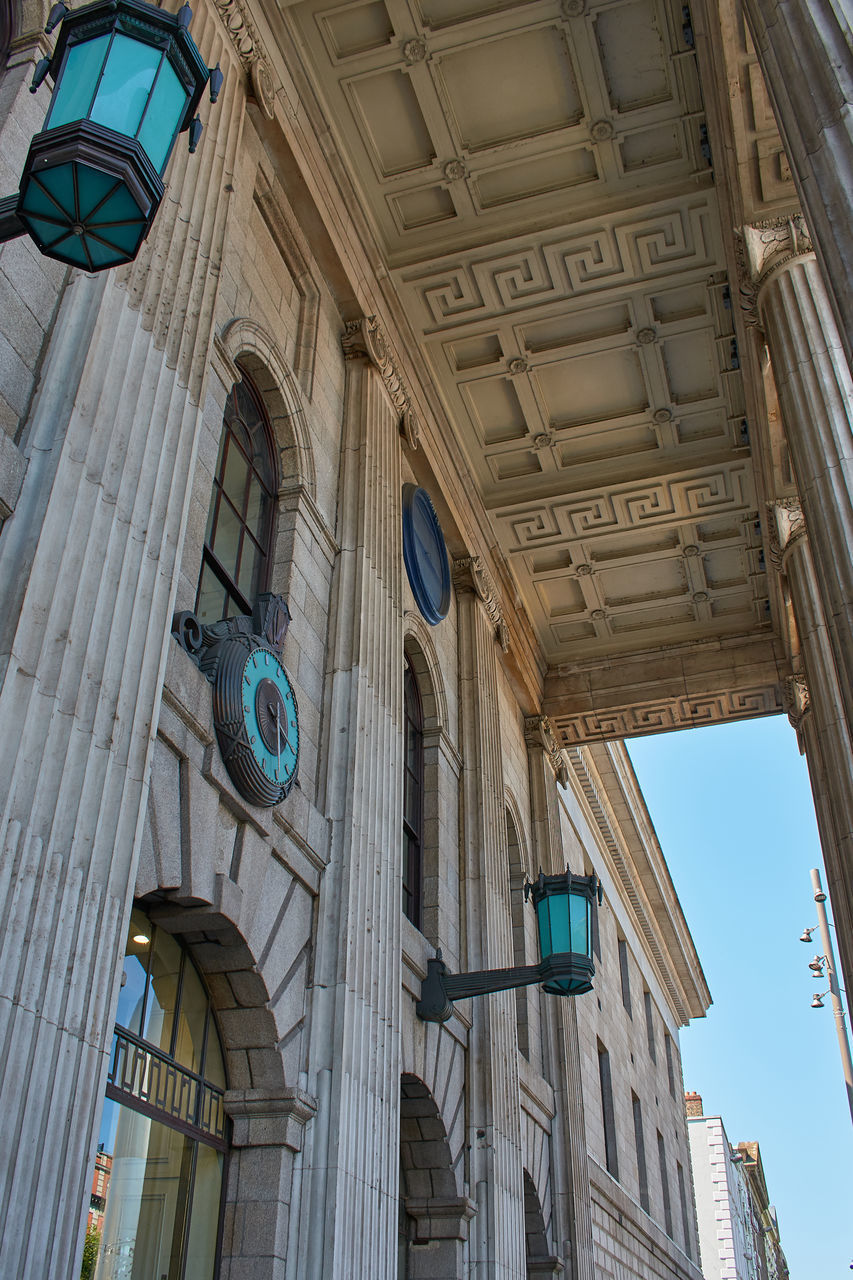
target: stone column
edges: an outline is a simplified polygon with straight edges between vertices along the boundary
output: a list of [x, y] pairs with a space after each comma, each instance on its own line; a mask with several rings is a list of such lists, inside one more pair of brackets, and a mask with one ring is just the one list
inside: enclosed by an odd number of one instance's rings
[[[593, 1228], [581, 1077], [581, 1059], [575, 1000], [545, 995], [544, 1022], [552, 1048], [551, 1061], [566, 1065], [552, 1081], [557, 1109], [551, 1138], [555, 1217], [570, 1247], [566, 1273], [573, 1280], [594, 1280]], [[548, 875], [564, 871], [567, 863], [562, 837], [559, 800], [555, 785], [567, 786], [569, 771], [548, 719], [541, 715], [525, 720], [525, 738], [527, 743], [533, 832], [534, 872], [540, 868]]]
[[[498, 675], [497, 644], [507, 647], [507, 630], [498, 603], [497, 591], [478, 557], [455, 561], [454, 580], [458, 596], [459, 659], [462, 751], [462, 845], [466, 900], [467, 956], [463, 956], [464, 968], [472, 970], [511, 966], [513, 961]], [[514, 992], [508, 991], [481, 997], [473, 1002], [468, 1061], [468, 1115], [471, 1181], [478, 1212], [472, 1226], [471, 1277], [510, 1279], [525, 1276], [525, 1244], [521, 1128]]]
[[[197, 439], [232, 178], [243, 120], [244, 90], [232, 63], [217, 107], [202, 106], [207, 132], [196, 156], [190, 157], [181, 138], [167, 174], [169, 189], [136, 265], [93, 278], [74, 271], [63, 298], [23, 442], [29, 465], [18, 507], [0, 536], [0, 654], [3, 682], [0, 691], [0, 908], [4, 945], [0, 962], [0, 1106], [8, 1121], [0, 1167], [0, 1274], [22, 1280], [76, 1280], [91, 1181], [95, 1120], [99, 1111], [144, 808], [147, 773], [166, 656], [175, 579]], [[216, 21], [204, 10], [194, 18], [193, 34], [207, 63], [231, 63]]]
[[853, 378], [843, 350], [822, 277], [802, 219], [794, 218], [765, 227], [745, 227], [744, 236], [757, 296], [758, 311], [767, 339], [788, 447], [808, 530], [823, 610], [837, 669], [841, 699], [848, 728], [853, 725], [853, 560], [849, 551], [853, 545]]
[[331, 853], [321, 889], [311, 1019], [310, 1086], [318, 1098], [318, 1114], [306, 1141], [303, 1176], [308, 1202], [303, 1209], [295, 1268], [301, 1278], [395, 1275], [398, 1223], [400, 1081], [403, 632], [400, 415], [380, 369], [388, 362], [380, 331], [371, 319], [348, 326], [346, 337], [347, 379], [337, 538], [340, 550], [333, 583], [333, 645], [327, 677], [327, 770], [321, 807], [331, 820]]
[[838, 679], [817, 588], [817, 581], [800, 505], [795, 499], [780, 499], [770, 505], [773, 555], [787, 579], [806, 678], [795, 677], [791, 713], [805, 749], [819, 829], [842, 966], [847, 984], [853, 983], [853, 887], [850, 870], [853, 865], [853, 765], [848, 728], [843, 715]]
[[853, 60], [849, 6], [841, 0], [743, 0], [744, 9], [807, 220], [815, 235], [816, 244], [830, 292], [848, 361], [853, 364], [853, 169]]

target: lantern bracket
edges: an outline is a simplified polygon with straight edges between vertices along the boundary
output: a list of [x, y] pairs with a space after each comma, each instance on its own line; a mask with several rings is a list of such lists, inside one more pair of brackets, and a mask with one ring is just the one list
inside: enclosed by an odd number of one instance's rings
[[579, 971], [583, 971], [591, 977], [593, 972], [592, 962], [587, 956], [575, 953], [553, 954], [537, 965], [521, 966], [456, 974], [449, 973], [439, 948], [434, 957], [427, 960], [427, 975], [422, 984], [421, 997], [416, 1006], [416, 1011], [421, 1020], [443, 1022], [451, 1016], [453, 1001], [536, 984], [578, 977]]
[[11, 196], [0, 198], [0, 244], [23, 235], [27, 233], [27, 228], [16, 212], [20, 196], [16, 193]]

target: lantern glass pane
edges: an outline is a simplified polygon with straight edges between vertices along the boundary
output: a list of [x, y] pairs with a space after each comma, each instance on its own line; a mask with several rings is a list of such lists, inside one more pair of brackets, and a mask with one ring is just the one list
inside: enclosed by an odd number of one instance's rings
[[45, 125], [46, 129], [55, 128], [73, 121], [87, 117], [111, 36], [107, 33], [95, 39], [74, 44], [69, 50], [55, 90]]
[[73, 219], [75, 212], [73, 169], [72, 164], [63, 164], [42, 171], [37, 180], [39, 184], [56, 203], [55, 213], [61, 216], [60, 212]]
[[77, 163], [77, 175], [78, 217], [81, 222], [86, 222], [94, 211], [120, 183], [114, 175], [106, 174], [87, 165]]
[[28, 225], [33, 235], [39, 239], [45, 247], [49, 247], [66, 233], [67, 227], [59, 227], [55, 224], [44, 222], [40, 219], [28, 217]]
[[71, 234], [50, 246], [55, 251], [62, 254], [64, 258], [75, 265], [79, 266], [84, 270], [89, 270], [89, 261], [84, 250], [82, 237]]
[[561, 892], [548, 895], [547, 900], [550, 916], [551, 947], [552, 953], [564, 953], [572, 950], [569, 910], [569, 898], [566, 893]]
[[589, 927], [590, 907], [589, 899], [584, 895], [573, 893], [569, 898], [571, 921], [571, 945], [568, 949], [574, 952], [590, 955], [590, 931]]
[[143, 116], [153, 82], [163, 54], [161, 49], [115, 33], [90, 117], [93, 122], [131, 137], [135, 136]]
[[161, 174], [168, 159], [174, 137], [184, 113], [189, 95], [170, 63], [165, 59], [159, 73], [138, 137], [156, 170]]

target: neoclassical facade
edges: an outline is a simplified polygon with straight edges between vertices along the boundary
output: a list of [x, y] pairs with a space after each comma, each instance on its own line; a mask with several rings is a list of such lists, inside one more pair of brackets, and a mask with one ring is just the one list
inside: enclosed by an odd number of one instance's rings
[[[850, 410], [847, 46], [838, 15], [813, 3], [690, 4], [653, 0], [310, 0], [276, 5], [220, 0], [196, 7], [191, 30], [205, 62], [226, 72], [196, 154], [175, 148], [158, 217], [133, 264], [90, 276], [43, 256], [26, 237], [0, 245], [0, 883], [0, 1087], [8, 1130], [0, 1172], [0, 1274], [27, 1280], [139, 1277], [221, 1280], [563, 1276], [700, 1280], [698, 1245], [677, 1033], [711, 998], [621, 738], [786, 711], [809, 761], [843, 966], [851, 977]], [[451, 973], [537, 963], [539, 942], [525, 883], [566, 869], [601, 879], [592, 992], [569, 999], [530, 987], [459, 1001], [444, 1024], [417, 1016], [421, 984], [438, 949]], [[0, 195], [13, 194], [51, 92], [28, 93], [34, 63], [51, 49], [41, 0], [0, 4]], [[422, 547], [440, 526], [447, 559]], [[419, 490], [421, 525], [403, 520]]]

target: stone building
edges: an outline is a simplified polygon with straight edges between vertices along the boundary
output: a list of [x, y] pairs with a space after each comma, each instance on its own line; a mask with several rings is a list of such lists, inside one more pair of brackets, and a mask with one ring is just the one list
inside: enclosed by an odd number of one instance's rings
[[[663, 1276], [699, 1280], [676, 1032], [710, 997], [621, 737], [786, 710], [795, 723], [813, 778], [842, 963], [851, 980], [850, 624], [848, 135], [844, 35], [817, 5], [626, 0], [215, 0], [197, 5], [191, 30], [206, 63], [226, 72], [196, 155], [176, 147], [160, 212], [134, 264], [89, 276], [42, 255], [23, 237], [0, 246], [0, 838], [0, 1092], [8, 1123], [0, 1181], [0, 1276], [76, 1280], [98, 1149], [111, 1157], [98, 1276], [230, 1277]], [[535, 962], [538, 944], [523, 881], [568, 867], [602, 880], [593, 992], [567, 1001], [531, 988], [460, 1002], [444, 1025], [422, 1021], [414, 1008], [437, 947], [452, 972]], [[0, 194], [14, 194], [51, 91], [27, 92], [34, 63], [51, 49], [42, 0], [1, 0]], [[254, 712], [223, 675], [240, 645]]]
[[698, 1093], [689, 1092], [685, 1096], [700, 1245], [703, 1280], [787, 1280], [788, 1269], [781, 1243], [775, 1209], [770, 1204], [758, 1142], [740, 1142], [735, 1149], [729, 1143], [721, 1116], [704, 1116], [702, 1098]]

